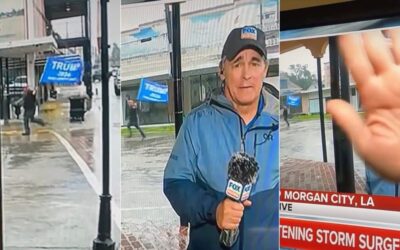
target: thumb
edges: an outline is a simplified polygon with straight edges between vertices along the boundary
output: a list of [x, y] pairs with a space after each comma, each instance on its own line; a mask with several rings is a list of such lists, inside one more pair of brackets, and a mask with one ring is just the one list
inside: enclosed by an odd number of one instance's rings
[[327, 112], [331, 114], [333, 119], [344, 132], [354, 145], [360, 152], [364, 148], [362, 144], [365, 142], [369, 135], [367, 130], [362, 119], [354, 109], [349, 103], [342, 100], [336, 100], [332, 100], [328, 101], [327, 106]]
[[252, 205], [252, 202], [249, 200], [245, 200], [243, 203], [244, 207], [248, 207]]

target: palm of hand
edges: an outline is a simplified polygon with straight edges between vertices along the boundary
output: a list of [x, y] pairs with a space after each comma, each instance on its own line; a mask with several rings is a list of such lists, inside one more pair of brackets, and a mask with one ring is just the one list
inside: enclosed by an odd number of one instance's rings
[[352, 108], [349, 104], [339, 100], [334, 100], [329, 103], [328, 112], [332, 113], [334, 119], [342, 128], [350, 138], [361, 157], [380, 174], [391, 180], [400, 181], [400, 49], [399, 38], [400, 32], [390, 32], [393, 44], [391, 50], [389, 50], [386, 43], [381, 35], [377, 34], [372, 34], [364, 35], [362, 40], [353, 35], [348, 35], [340, 37], [339, 44], [347, 66], [352, 74], [357, 85], [361, 100], [362, 106], [365, 112], [363, 121], [359, 116]]

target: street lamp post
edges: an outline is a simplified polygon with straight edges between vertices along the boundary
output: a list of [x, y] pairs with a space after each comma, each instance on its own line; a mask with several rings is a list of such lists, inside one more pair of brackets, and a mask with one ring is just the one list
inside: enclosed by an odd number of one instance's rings
[[[355, 193], [354, 169], [353, 154], [351, 143], [337, 124], [333, 121], [332, 125], [335, 163], [337, 190], [339, 192]], [[329, 37], [330, 72], [331, 78], [331, 95], [332, 99], [343, 99], [349, 101], [348, 90], [348, 76], [342, 61], [341, 63], [340, 61], [336, 37]]]
[[183, 122], [183, 118], [182, 95], [182, 90], [181, 83], [182, 85], [181, 72], [181, 55], [180, 32], [180, 3], [178, 2], [172, 4], [172, 54], [173, 76], [172, 74], [174, 84], [175, 104], [175, 112], [176, 136]]
[[1, 119], [5, 120], [5, 110], [4, 91], [3, 74], [2, 64], [3, 58], [0, 58], [0, 77], [1, 91], [0, 95], [1, 101], [1, 111], [0, 109], [1, 115]]
[[115, 249], [115, 243], [111, 238], [111, 195], [109, 191], [109, 175], [110, 171], [109, 144], [109, 90], [108, 81], [109, 77], [108, 60], [109, 62], [108, 53], [108, 48], [107, 9], [107, 4], [108, 0], [101, 0], [101, 50], [102, 72], [102, 129], [103, 149], [102, 160], [103, 164], [102, 185], [103, 190], [100, 196], [100, 206], [98, 230], [97, 238], [93, 242], [93, 250], [111, 250]]
[[[4, 234], [3, 225], [3, 183], [2, 162], [2, 158], [1, 151], [2, 153], [1, 142], [1, 134], [0, 136], [0, 227], [1, 225], [0, 234], [0, 250], [3, 250], [3, 232]], [[2, 76], [2, 72], [1, 57], [0, 60], [0, 82], [2, 86], [1, 88], [2, 94], [1, 92], [2, 98], [2, 109], [4, 109], [3, 104], [4, 104], [3, 99], [4, 97], [3, 92], [4, 94], [4, 89]], [[1, 132], [1, 127], [0, 130]]]
[[6, 106], [5, 104], [6, 109], [4, 123], [6, 125], [8, 125], [8, 121], [11, 117], [12, 108], [10, 111], [10, 103], [9, 86], [9, 71], [8, 58], [5, 58], [6, 75], [5, 79], [6, 83], [6, 92], [7, 96], [6, 97]]

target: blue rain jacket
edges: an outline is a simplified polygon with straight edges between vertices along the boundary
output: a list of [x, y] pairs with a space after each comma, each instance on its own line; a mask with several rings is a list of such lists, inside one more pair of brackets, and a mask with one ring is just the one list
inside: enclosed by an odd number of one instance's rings
[[253, 201], [252, 206], [245, 208], [239, 228], [240, 232], [238, 239], [231, 249], [238, 250], [279, 249], [279, 114], [279, 101], [263, 88], [260, 98], [258, 112], [254, 119], [247, 126], [234, 110], [231, 104], [221, 92], [213, 94], [206, 102], [195, 109], [187, 116], [180, 130], [164, 172], [164, 192], [174, 209], [181, 219], [190, 223], [190, 240], [188, 250], [215, 250], [226, 249], [219, 242], [220, 231], [216, 224], [216, 209], [219, 203], [226, 197], [225, 190], [228, 179], [227, 171], [229, 161], [234, 153], [244, 151], [249, 155], [255, 157], [260, 167], [258, 179], [252, 190], [249, 200]]

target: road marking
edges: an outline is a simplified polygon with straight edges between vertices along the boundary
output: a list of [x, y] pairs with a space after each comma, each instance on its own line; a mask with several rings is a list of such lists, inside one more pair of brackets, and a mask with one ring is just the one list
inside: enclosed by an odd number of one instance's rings
[[12, 130], [14, 131], [1, 131], [1, 135], [12, 136], [10, 135], [15, 135], [19, 133], [22, 133], [22, 131]]
[[51, 130], [47, 129], [37, 129], [35, 132], [39, 134], [47, 133], [51, 133]]
[[[77, 164], [88, 182], [93, 189], [97, 195], [101, 195], [101, 187], [96, 177], [91, 171], [89, 167], [79, 154], [76, 151], [68, 141], [62, 136], [61, 135], [54, 131], [50, 131], [52, 134], [56, 136], [59, 141], [60, 141]], [[121, 232], [121, 212], [119, 206], [112, 199], [111, 204], [112, 217], [114, 221]]]
[[[16, 135], [23, 133], [23, 131], [21, 130], [11, 130], [7, 131], [1, 131], [1, 135], [9, 136]], [[40, 134], [51, 133], [51, 131], [47, 129], [35, 129], [32, 134]]]

